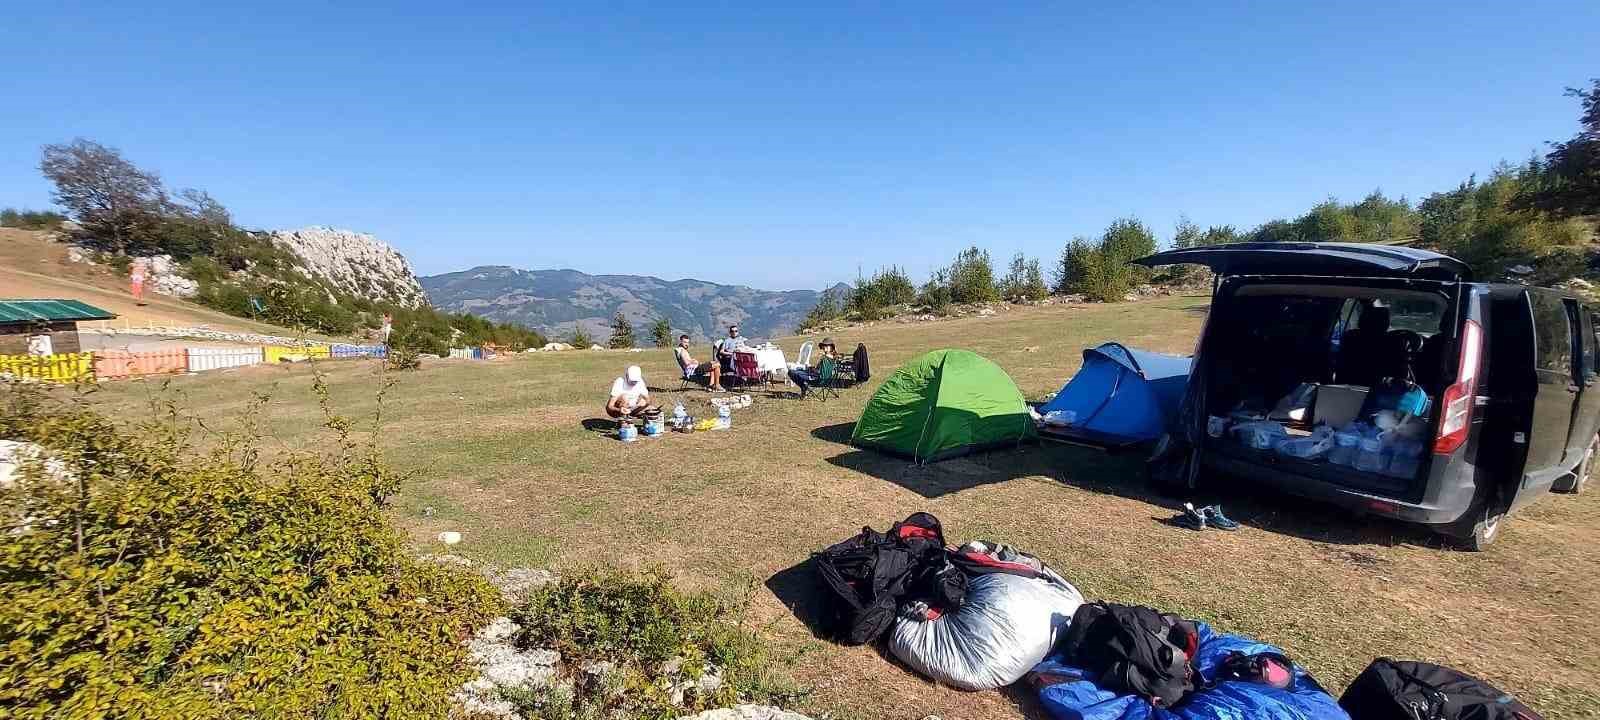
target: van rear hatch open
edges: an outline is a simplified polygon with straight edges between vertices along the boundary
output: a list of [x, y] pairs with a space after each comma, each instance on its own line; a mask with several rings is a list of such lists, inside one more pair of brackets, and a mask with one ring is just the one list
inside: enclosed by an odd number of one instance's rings
[[1328, 243], [1256, 242], [1170, 250], [1135, 260], [1135, 264], [1151, 267], [1175, 264], [1196, 264], [1208, 266], [1218, 275], [1257, 275], [1359, 277], [1393, 277], [1453, 281], [1471, 281], [1471, 270], [1465, 263], [1445, 255], [1417, 248], [1347, 243]]
[[[1432, 458], [1425, 452], [1436, 431], [1443, 391], [1453, 377], [1460, 327], [1460, 300], [1472, 270], [1455, 258], [1416, 248], [1338, 243], [1242, 243], [1167, 251], [1134, 261], [1146, 267], [1180, 263], [1208, 265], [1218, 277], [1212, 308], [1198, 352], [1181, 422], [1194, 446], [1205, 449], [1205, 464], [1225, 467], [1298, 493], [1320, 496], [1344, 492], [1414, 504], [1423, 500]], [[1419, 438], [1424, 455], [1401, 475], [1394, 465], [1379, 471], [1365, 471], [1333, 462], [1328, 454], [1305, 459], [1244, 447], [1231, 433], [1216, 437], [1207, 428], [1215, 417], [1229, 427], [1268, 412], [1303, 385], [1344, 387], [1347, 395], [1379, 397], [1381, 377], [1415, 381], [1434, 403]], [[1356, 331], [1366, 310], [1381, 309], [1385, 329], [1376, 334], [1386, 342], [1367, 342], [1365, 351], [1352, 352]], [[1319, 411], [1283, 424], [1290, 433], [1316, 432]], [[1374, 404], [1366, 402], [1362, 416], [1370, 422]], [[1339, 420], [1328, 426], [1341, 430], [1349, 420]], [[1381, 353], [1373, 351], [1380, 347], [1404, 348]]]

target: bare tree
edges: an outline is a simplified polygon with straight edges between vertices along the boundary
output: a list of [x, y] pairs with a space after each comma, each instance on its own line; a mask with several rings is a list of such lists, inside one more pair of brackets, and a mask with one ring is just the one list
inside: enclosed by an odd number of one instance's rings
[[160, 179], [156, 174], [142, 170], [124, 158], [119, 151], [80, 137], [71, 143], [44, 145], [39, 168], [44, 176], [54, 183], [53, 201], [67, 209], [88, 232], [115, 253], [124, 254], [133, 242], [140, 226], [159, 214], [166, 200]]

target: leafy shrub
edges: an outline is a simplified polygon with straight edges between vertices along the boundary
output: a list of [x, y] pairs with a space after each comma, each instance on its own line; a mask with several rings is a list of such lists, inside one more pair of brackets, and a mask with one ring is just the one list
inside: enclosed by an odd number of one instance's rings
[[350, 422], [328, 414], [326, 425], [335, 436], [324, 454], [292, 454], [271, 462], [259, 455], [251, 429], [259, 397], [245, 415], [244, 430], [211, 437], [202, 452], [185, 429], [190, 423], [169, 406], [160, 419], [125, 427], [35, 388], [0, 387], [0, 437], [37, 442], [65, 466], [65, 477], [26, 467], [18, 482], [0, 490], [0, 517], [11, 529], [0, 549], [0, 704], [13, 718], [319, 718], [342, 717], [439, 718], [449, 711], [451, 692], [469, 676], [461, 640], [500, 608], [493, 590], [466, 569], [414, 561], [380, 509], [398, 482], [374, 454], [360, 450], [349, 438]]
[[1013, 256], [1007, 275], [1000, 284], [1000, 292], [1005, 299], [1014, 302], [1031, 302], [1041, 300], [1048, 296], [1049, 290], [1043, 278], [1043, 272], [1037, 259], [1028, 260], [1023, 253], [1019, 252]]
[[[708, 593], [683, 593], [673, 588], [669, 574], [659, 569], [637, 574], [608, 568], [564, 575], [560, 582], [538, 589], [512, 616], [522, 629], [515, 642], [523, 648], [554, 648], [570, 661], [604, 660], [616, 664], [608, 687], [579, 684], [575, 697], [553, 697], [547, 692], [523, 699], [536, 711], [531, 717], [602, 717], [618, 710], [633, 718], [673, 718], [685, 714], [657, 681], [675, 666], [689, 679], [697, 679], [708, 662], [722, 672], [723, 685], [706, 695], [685, 698], [691, 710], [725, 706], [742, 701], [772, 702], [795, 697], [797, 691], [775, 680], [763, 645], [745, 624], [754, 585], [737, 598]], [[565, 701], [564, 716], [550, 711]], [[619, 686], [626, 692], [611, 692]]]
[[974, 246], [960, 252], [948, 270], [948, 283], [952, 301], [956, 303], [972, 303], [989, 302], [1000, 299], [1000, 294], [995, 282], [992, 264], [988, 252]]
[[1079, 237], [1072, 240], [1063, 251], [1058, 271], [1058, 291], [1080, 293], [1093, 300], [1112, 302], [1121, 300], [1135, 284], [1148, 281], [1151, 277], [1150, 270], [1130, 265], [1130, 261], [1153, 253], [1157, 247], [1154, 235], [1142, 222], [1132, 218], [1124, 218], [1112, 222], [1097, 241]]
[[888, 315], [894, 307], [912, 302], [916, 295], [916, 289], [909, 276], [900, 267], [893, 266], [880, 270], [870, 279], [853, 288], [844, 303], [842, 310], [863, 320], [876, 320]]
[[408, 347], [390, 347], [385, 360], [388, 369], [394, 370], [407, 371], [420, 369], [421, 365], [420, 353], [416, 349]]
[[842, 316], [843, 308], [838, 292], [831, 288], [822, 292], [817, 302], [800, 323], [799, 330], [817, 329]]
[[575, 327], [570, 339], [570, 344], [576, 348], [582, 349], [586, 349], [595, 344], [591, 335], [580, 325]]
[[953, 302], [948, 280], [948, 272], [942, 269], [936, 271], [918, 292], [916, 302], [927, 309], [931, 313], [942, 316], [948, 313], [949, 307]]
[[6, 208], [0, 211], [0, 227], [8, 227], [32, 230], [43, 230], [54, 229], [67, 219], [64, 215], [51, 211], [37, 211], [24, 209]]

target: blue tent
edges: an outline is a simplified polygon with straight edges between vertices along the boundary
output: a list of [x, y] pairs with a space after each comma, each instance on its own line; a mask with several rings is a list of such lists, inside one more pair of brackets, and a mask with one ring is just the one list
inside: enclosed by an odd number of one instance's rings
[[1122, 445], [1158, 439], [1176, 413], [1185, 393], [1191, 364], [1190, 358], [1130, 349], [1118, 343], [1109, 342], [1084, 351], [1084, 365], [1039, 412], [1068, 411], [1076, 415], [1072, 425], [1063, 429], [1045, 427], [1046, 433], [1097, 444]]

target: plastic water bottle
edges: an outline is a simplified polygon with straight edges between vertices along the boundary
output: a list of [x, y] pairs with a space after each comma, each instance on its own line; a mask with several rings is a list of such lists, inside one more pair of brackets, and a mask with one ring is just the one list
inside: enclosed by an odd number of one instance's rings
[[1328, 456], [1328, 462], [1344, 466], [1354, 466], [1359, 452], [1359, 446], [1362, 438], [1359, 433], [1351, 431], [1339, 431], [1334, 433], [1335, 446]]
[[675, 404], [673, 412], [673, 426], [676, 428], [682, 428], [687, 417], [686, 411], [681, 401]]
[[730, 407], [725, 404], [718, 407], [718, 429], [726, 430], [731, 428], [732, 413]]
[[1366, 437], [1361, 440], [1354, 467], [1361, 472], [1382, 472], [1387, 465], [1383, 456], [1383, 445], [1381, 439], [1377, 437]]

